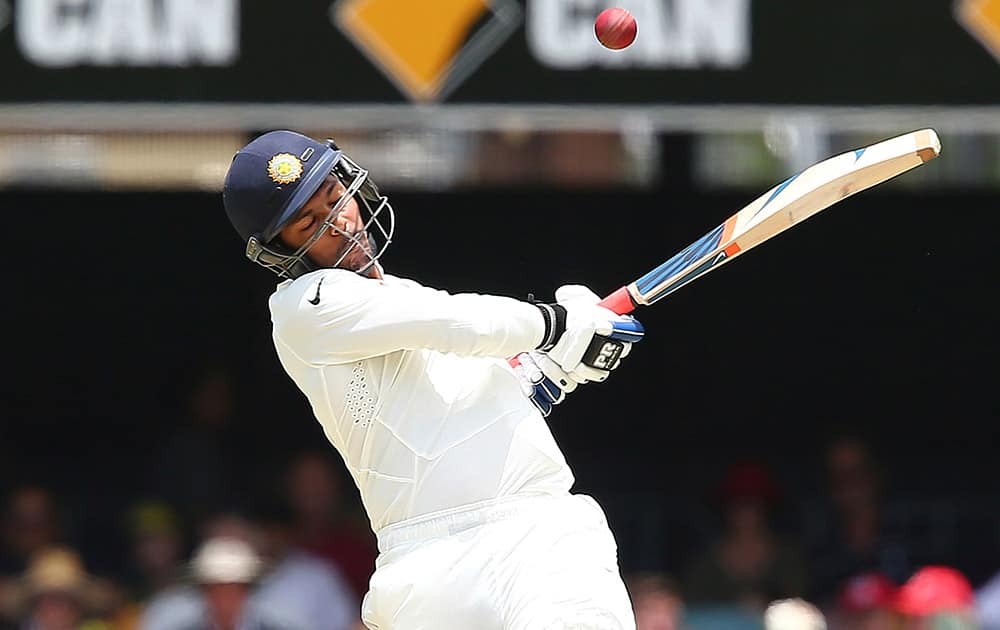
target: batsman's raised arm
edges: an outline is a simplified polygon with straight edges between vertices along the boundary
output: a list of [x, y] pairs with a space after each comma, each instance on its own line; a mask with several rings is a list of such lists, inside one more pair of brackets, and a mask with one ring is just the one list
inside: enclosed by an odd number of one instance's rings
[[[626, 335], [615, 328], [634, 319], [617, 316], [596, 305], [597, 296], [580, 286], [564, 303], [535, 304], [506, 297], [471, 293], [451, 294], [383, 273], [377, 280], [340, 269], [319, 270], [297, 280], [283, 283], [270, 299], [275, 341], [285, 345], [304, 361], [319, 365], [334, 365], [405, 350], [427, 349], [461, 355], [503, 358], [538, 349], [550, 349], [556, 362], [591, 377], [584, 380], [603, 380], [606, 372], [582, 363], [584, 351], [596, 335], [612, 336], [626, 343], [639, 340], [632, 325]], [[561, 295], [570, 289], [559, 289]]]
[[540, 347], [545, 333], [545, 320], [540, 309], [529, 303], [505, 297], [474, 294], [451, 294], [387, 275], [377, 281], [343, 270], [333, 269], [314, 273], [281, 287], [271, 298], [270, 304], [274, 319], [274, 335], [277, 342], [285, 344], [305, 361], [317, 364], [339, 364], [405, 350], [428, 349], [468, 356], [484, 356], [502, 358]]

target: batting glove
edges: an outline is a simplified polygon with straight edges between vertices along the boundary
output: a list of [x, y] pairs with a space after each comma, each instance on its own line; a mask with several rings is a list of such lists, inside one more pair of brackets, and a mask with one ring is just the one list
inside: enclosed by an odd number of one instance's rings
[[546, 336], [540, 348], [565, 372], [585, 381], [603, 381], [630, 350], [629, 344], [640, 341], [644, 334], [644, 327], [632, 317], [619, 315], [599, 305], [600, 298], [587, 288], [579, 285], [567, 285], [557, 289], [555, 304], [536, 304], [546, 317]]
[[517, 355], [517, 367], [514, 368], [523, 392], [541, 413], [543, 417], [547, 417], [551, 412], [553, 407], [565, 400], [566, 395], [575, 390], [578, 385], [577, 380], [565, 372], [553, 361], [543, 353], [537, 351], [533, 351]]

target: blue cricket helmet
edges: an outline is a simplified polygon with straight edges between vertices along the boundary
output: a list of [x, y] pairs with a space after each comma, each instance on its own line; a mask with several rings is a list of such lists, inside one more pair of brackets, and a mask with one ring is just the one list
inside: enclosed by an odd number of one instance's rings
[[223, 200], [228, 217], [245, 243], [252, 235], [261, 235], [263, 242], [270, 242], [284, 224], [320, 187], [341, 155], [339, 150], [292, 131], [273, 131], [256, 138], [237, 153], [232, 162], [225, 181]]
[[[322, 143], [293, 131], [279, 130], [263, 134], [242, 148], [233, 159], [225, 180], [223, 201], [228, 218], [246, 245], [248, 258], [283, 277], [295, 278], [316, 268], [307, 256], [309, 247], [326, 231], [331, 229], [340, 232], [332, 223], [348, 199], [358, 196], [359, 208], [367, 210], [369, 216], [363, 217], [370, 243], [384, 241], [380, 251], [370, 244], [367, 249], [353, 234], [341, 234], [354, 242], [352, 247], [364, 248], [371, 261], [365, 271], [376, 261], [391, 240], [394, 224], [392, 207], [370, 179], [367, 172], [340, 150], [332, 140]], [[337, 177], [348, 191], [304, 245], [293, 252], [277, 237], [282, 229], [331, 175]]]

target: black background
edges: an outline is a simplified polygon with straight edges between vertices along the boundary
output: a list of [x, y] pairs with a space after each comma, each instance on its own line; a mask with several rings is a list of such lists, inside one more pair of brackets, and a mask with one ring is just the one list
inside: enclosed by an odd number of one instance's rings
[[[912, 194], [882, 188], [860, 193], [638, 314], [649, 337], [607, 383], [576, 392], [551, 418], [551, 425], [578, 477], [578, 490], [603, 498], [621, 535], [628, 538], [631, 497], [681, 503], [706, 497], [729, 461], [756, 456], [771, 465], [792, 497], [822, 494], [822, 446], [831, 434], [857, 427], [871, 435], [896, 492], [925, 500], [986, 502], [996, 525], [997, 333], [996, 194], [965, 189]], [[48, 484], [83, 508], [80, 518], [101, 532], [114, 511], [143, 489], [138, 469], [169, 427], [176, 382], [205, 361], [219, 358], [237, 375], [241, 443], [248, 462], [246, 486], [262, 483], [291, 448], [325, 442], [304, 400], [281, 370], [272, 347], [266, 301], [275, 279], [246, 261], [216, 194], [159, 194], [10, 190], [0, 193], [6, 224], [5, 358], [0, 429], [0, 479], [10, 486], [25, 478]], [[654, 191], [480, 190], [442, 194], [390, 192], [398, 217], [398, 239], [384, 259], [389, 272], [453, 291], [549, 296], [560, 283], [582, 282], [605, 294], [653, 267], [756, 197], [762, 189], [707, 193], [673, 181]], [[977, 547], [949, 560], [980, 577], [997, 565], [991, 538], [978, 537]]]

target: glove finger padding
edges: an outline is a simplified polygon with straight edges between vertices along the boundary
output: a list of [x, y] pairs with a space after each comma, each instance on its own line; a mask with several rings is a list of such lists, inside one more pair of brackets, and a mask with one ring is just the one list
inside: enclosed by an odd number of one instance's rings
[[547, 379], [560, 388], [563, 395], [573, 392], [577, 388], [578, 382], [574, 380], [544, 353], [531, 353], [536, 364]]
[[517, 356], [518, 365], [513, 369], [523, 393], [533, 404], [543, 417], [547, 417], [551, 413], [553, 406], [553, 401], [544, 388], [538, 386], [536, 381], [542, 377], [542, 373], [528, 353], [523, 353]]
[[[586, 301], [574, 300], [557, 303], [565, 308], [566, 316], [565, 329], [548, 351], [548, 355], [565, 371], [572, 371], [579, 364], [591, 341], [595, 335], [610, 335], [613, 330], [610, 320], [616, 317], [612, 312], [597, 306], [587, 296]], [[565, 290], [556, 292], [564, 295]]]
[[553, 404], [559, 404], [565, 399], [565, 395], [575, 389], [577, 384], [549, 358], [540, 352], [531, 352], [526, 354], [528, 364], [527, 375], [534, 386], [536, 395], [540, 395]]
[[609, 372], [608, 370], [597, 369], [581, 363], [570, 373], [572, 378], [579, 381], [588, 382], [602, 382], [607, 379]]
[[517, 361], [517, 366], [513, 369], [523, 394], [530, 398], [534, 393], [534, 385], [529, 374], [529, 363], [530, 359], [527, 357], [527, 353], [522, 353], [516, 357]]
[[577, 302], [596, 305], [600, 302], [601, 298], [587, 287], [582, 285], [564, 285], [555, 290], [555, 298], [557, 303]]
[[550, 414], [553, 406], [562, 402], [567, 394], [575, 390], [578, 384], [571, 376], [559, 368], [557, 364], [542, 353], [538, 352], [528, 352], [517, 356], [519, 364], [515, 369], [522, 390], [545, 418]]

